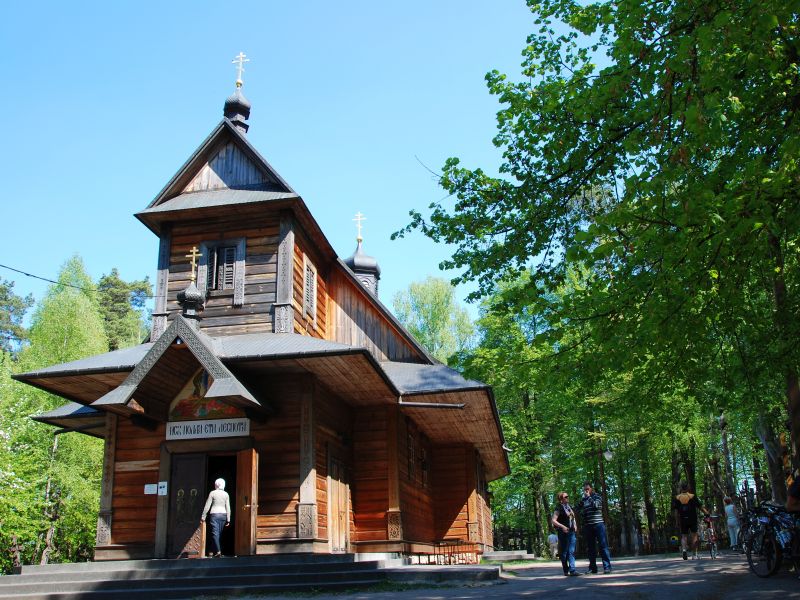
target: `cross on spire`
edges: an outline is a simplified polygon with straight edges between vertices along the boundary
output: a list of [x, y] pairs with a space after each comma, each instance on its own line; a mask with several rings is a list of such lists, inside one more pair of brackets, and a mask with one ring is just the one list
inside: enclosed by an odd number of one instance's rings
[[196, 274], [197, 258], [201, 257], [202, 255], [198, 250], [196, 246], [193, 246], [189, 254], [185, 255], [186, 258], [191, 258], [191, 281], [193, 284], [196, 280]]
[[233, 64], [237, 64], [237, 74], [236, 87], [242, 87], [243, 84], [242, 75], [244, 71], [244, 63], [249, 61], [244, 53], [240, 52], [232, 61]]
[[366, 217], [359, 211], [355, 216], [354, 220], [357, 224], [357, 232], [358, 230], [357, 241], [359, 242], [363, 241], [362, 234], [362, 222], [366, 220]]

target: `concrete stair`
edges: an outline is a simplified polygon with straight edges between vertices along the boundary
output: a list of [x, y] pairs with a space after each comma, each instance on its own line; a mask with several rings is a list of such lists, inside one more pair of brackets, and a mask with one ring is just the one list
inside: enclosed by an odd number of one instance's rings
[[23, 566], [20, 574], [0, 577], [0, 599], [39, 600], [76, 600], [191, 599], [205, 596], [218, 597], [249, 594], [274, 594], [311, 591], [330, 592], [361, 589], [387, 582], [441, 585], [493, 581], [499, 578], [499, 569], [483, 567], [431, 567], [403, 566], [400, 560], [376, 560], [356, 561], [354, 555], [277, 555], [199, 560], [143, 560]]

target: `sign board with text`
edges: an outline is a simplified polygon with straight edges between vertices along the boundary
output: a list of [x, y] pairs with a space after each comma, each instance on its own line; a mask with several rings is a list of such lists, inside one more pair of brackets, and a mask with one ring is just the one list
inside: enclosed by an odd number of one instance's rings
[[246, 418], [232, 418], [228, 419], [182, 421], [168, 422], [166, 428], [166, 440], [180, 440], [214, 438], [246, 436], [250, 434], [250, 420]]

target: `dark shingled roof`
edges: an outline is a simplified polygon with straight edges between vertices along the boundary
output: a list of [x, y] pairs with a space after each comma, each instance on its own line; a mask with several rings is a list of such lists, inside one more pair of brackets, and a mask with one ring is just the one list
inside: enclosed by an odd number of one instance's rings
[[298, 194], [279, 191], [263, 191], [232, 189], [222, 189], [218, 190], [194, 192], [182, 194], [172, 198], [156, 206], [140, 211], [137, 215], [143, 215], [164, 212], [193, 209], [278, 201], [298, 198]]
[[28, 379], [41, 376], [72, 375], [87, 373], [116, 372], [127, 370], [132, 370], [152, 347], [153, 343], [147, 343], [106, 353], [66, 363], [58, 364], [36, 371], [19, 374], [16, 378]]
[[105, 418], [105, 413], [88, 406], [85, 406], [75, 402], [70, 402], [45, 413], [40, 414], [33, 417], [36, 420], [46, 422], [52, 419], [83, 418], [88, 417], [94, 417]]
[[394, 362], [380, 362], [380, 366], [401, 394], [424, 394], [462, 390], [469, 390], [490, 389], [487, 385], [478, 381], [466, 379], [453, 369], [441, 364], [430, 365], [414, 363]]
[[223, 360], [256, 360], [262, 358], [273, 358], [277, 357], [334, 354], [361, 349], [312, 337], [296, 334], [256, 333], [252, 334], [229, 336], [224, 336], [212, 338], [215, 353]]

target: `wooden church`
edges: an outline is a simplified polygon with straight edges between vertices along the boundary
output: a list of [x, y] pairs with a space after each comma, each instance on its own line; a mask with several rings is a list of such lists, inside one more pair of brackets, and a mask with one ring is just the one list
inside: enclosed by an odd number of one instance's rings
[[392, 553], [421, 556], [435, 554], [442, 544], [457, 543], [476, 556], [493, 546], [487, 483], [510, 472], [491, 387], [467, 379], [433, 359], [378, 299], [379, 265], [363, 252], [360, 234], [354, 255], [341, 261], [301, 198], [246, 139], [250, 106], [241, 91], [241, 79], [225, 103], [223, 119], [138, 218], [159, 238], [157, 289], [150, 342], [15, 377], [71, 401], [67, 405], [34, 418], [66, 432], [78, 432], [104, 439], [104, 460], [95, 560], [202, 556], [205, 552], [200, 515], [215, 478], [226, 479], [233, 515], [223, 541], [223, 553], [236, 556], [272, 553]]

